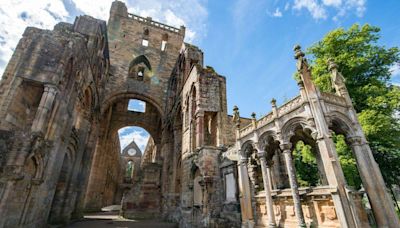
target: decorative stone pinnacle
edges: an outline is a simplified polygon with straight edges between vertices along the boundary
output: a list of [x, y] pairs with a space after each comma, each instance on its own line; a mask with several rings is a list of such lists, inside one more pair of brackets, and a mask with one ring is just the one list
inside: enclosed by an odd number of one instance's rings
[[295, 54], [295, 59], [300, 59], [298, 58], [303, 57], [306, 55], [302, 52], [301, 47], [301, 46], [297, 44], [297, 46], [296, 44], [294, 48]]
[[238, 129], [240, 126], [240, 119], [239, 108], [235, 105], [233, 108], [233, 122], [235, 122]]
[[276, 99], [274, 98], [272, 98], [271, 103], [272, 106], [275, 107], [276, 107]]
[[328, 65], [329, 63], [328, 67], [329, 71], [331, 71], [335, 69], [337, 69], [338, 66], [337, 65], [332, 58], [329, 58], [328, 61]]

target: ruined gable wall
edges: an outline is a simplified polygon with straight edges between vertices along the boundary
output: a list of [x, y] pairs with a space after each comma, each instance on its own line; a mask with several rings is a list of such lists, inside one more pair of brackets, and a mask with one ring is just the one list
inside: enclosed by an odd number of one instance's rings
[[[128, 13], [125, 5], [120, 2], [114, 2], [111, 11], [110, 18], [108, 24], [108, 33], [110, 54], [111, 70], [111, 76], [105, 91], [109, 95], [105, 99], [121, 93], [129, 93], [134, 94], [142, 99], [151, 101], [163, 109], [163, 106], [166, 102], [168, 84], [168, 80], [171, 74], [179, 53], [180, 48], [183, 42], [184, 34], [184, 28], [176, 29], [151, 20], [150, 18], [141, 18]], [[129, 77], [129, 73], [130, 65], [135, 58], [144, 55], [150, 63], [151, 69], [146, 69], [144, 80], [138, 80], [137, 77]], [[164, 36], [167, 36], [167, 42], [165, 50], [161, 50], [161, 44]], [[148, 40], [148, 46], [142, 46], [143, 39]], [[145, 36], [145, 30], [149, 32]]]

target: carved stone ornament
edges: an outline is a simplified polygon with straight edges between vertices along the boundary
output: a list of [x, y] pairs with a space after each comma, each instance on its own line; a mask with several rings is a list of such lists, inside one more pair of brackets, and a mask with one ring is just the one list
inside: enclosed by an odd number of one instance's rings
[[345, 86], [345, 79], [342, 74], [338, 71], [337, 67], [338, 67], [336, 63], [334, 63], [333, 59], [329, 59], [328, 61], [329, 65], [329, 69], [331, 72], [332, 86], [334, 85], [339, 88], [341, 88]]

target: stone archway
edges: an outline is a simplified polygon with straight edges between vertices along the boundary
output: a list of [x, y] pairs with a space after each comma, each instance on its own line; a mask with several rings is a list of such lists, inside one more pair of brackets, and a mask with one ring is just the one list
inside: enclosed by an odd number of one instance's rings
[[[128, 217], [132, 217], [139, 213], [144, 217], [147, 212], [151, 215], [159, 214], [160, 210], [160, 200], [156, 200], [160, 195], [160, 156], [162, 145], [162, 123], [163, 117], [158, 104], [151, 98], [135, 93], [117, 94], [111, 95], [104, 105], [109, 108], [103, 112], [100, 125], [100, 135], [94, 155], [85, 202], [86, 210], [98, 210], [113, 203], [118, 203], [117, 196], [114, 191], [120, 192], [121, 184], [122, 177], [124, 174], [119, 167], [121, 167], [120, 156], [120, 143], [118, 135], [118, 130], [126, 126], [136, 126], [142, 128], [148, 132], [152, 139], [151, 141], [154, 146], [154, 154], [148, 155], [144, 153], [140, 165], [141, 173], [138, 182], [130, 190], [132, 194], [128, 194], [123, 200], [123, 214]], [[143, 102], [145, 107], [142, 111], [129, 110], [129, 102], [134, 99]], [[147, 159], [150, 155], [151, 159]], [[150, 194], [151, 190], [154, 194]], [[141, 211], [136, 210], [140, 208]]]

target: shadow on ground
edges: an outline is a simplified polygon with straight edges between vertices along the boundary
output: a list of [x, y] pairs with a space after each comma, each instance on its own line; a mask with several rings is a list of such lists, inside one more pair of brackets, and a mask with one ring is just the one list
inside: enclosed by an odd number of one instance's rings
[[132, 220], [123, 218], [118, 216], [118, 212], [103, 212], [99, 213], [88, 214], [84, 216], [84, 219], [74, 222], [65, 227], [70, 228], [113, 228], [111, 227], [118, 228], [174, 228], [178, 227], [177, 224], [153, 220]]

